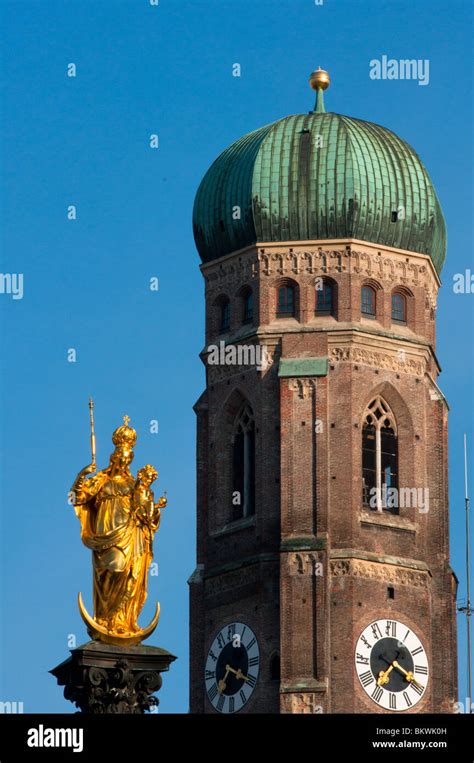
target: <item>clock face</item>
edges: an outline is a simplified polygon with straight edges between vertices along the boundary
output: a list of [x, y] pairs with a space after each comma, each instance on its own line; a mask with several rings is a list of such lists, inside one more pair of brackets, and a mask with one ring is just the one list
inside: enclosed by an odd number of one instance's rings
[[399, 621], [384, 619], [371, 622], [362, 632], [357, 641], [355, 651], [355, 661], [356, 671], [363, 689], [376, 704], [385, 709], [394, 712], [406, 711], [414, 707], [423, 697], [428, 683], [429, 673], [428, 657], [420, 640], [414, 631]]
[[205, 683], [207, 696], [214, 709], [222, 713], [234, 713], [242, 709], [249, 700], [255, 688], [259, 672], [259, 649], [257, 639], [252, 630], [244, 624], [239, 622], [235, 622], [226, 625], [218, 632], [209, 650], [205, 670]]

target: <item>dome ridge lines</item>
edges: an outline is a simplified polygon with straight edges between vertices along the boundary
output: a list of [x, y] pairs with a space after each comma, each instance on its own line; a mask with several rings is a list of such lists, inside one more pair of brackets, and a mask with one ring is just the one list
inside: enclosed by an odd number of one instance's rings
[[[391, 216], [393, 212], [397, 210], [400, 204], [400, 180], [404, 190], [404, 202], [405, 206], [407, 197], [403, 174], [398, 161], [398, 154], [391, 142], [391, 136], [386, 130], [382, 129], [379, 126], [371, 125], [367, 127], [373, 138], [380, 147], [380, 152], [379, 156], [383, 159], [384, 166], [387, 171], [388, 205], [383, 205], [379, 234], [381, 241], [391, 246], [396, 246], [402, 244], [398, 239], [399, 228], [397, 231], [396, 224], [392, 222]], [[392, 182], [388, 182], [388, 177], [390, 177]]]
[[[203, 261], [207, 262], [260, 241], [287, 241], [352, 238], [429, 255], [438, 273], [442, 267], [446, 245], [445, 223], [438, 197], [426, 167], [411, 146], [394, 132], [379, 124], [333, 112], [318, 113], [314, 111], [284, 117], [247, 134], [225, 149], [213, 163], [199, 185], [194, 205], [193, 220], [196, 243]], [[241, 219], [233, 220], [232, 211], [237, 204], [241, 210]], [[391, 215], [404, 207], [404, 215], [395, 220]]]

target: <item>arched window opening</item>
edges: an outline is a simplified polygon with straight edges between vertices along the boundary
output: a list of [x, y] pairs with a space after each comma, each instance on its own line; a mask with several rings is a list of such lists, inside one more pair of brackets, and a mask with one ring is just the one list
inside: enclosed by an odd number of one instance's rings
[[397, 433], [395, 419], [388, 405], [379, 395], [369, 405], [364, 415], [364, 421], [362, 433], [362, 494], [363, 504], [374, 510], [398, 513], [398, 450]]
[[401, 323], [406, 324], [407, 320], [406, 297], [402, 294], [397, 292], [392, 295], [392, 320]]
[[248, 324], [253, 322], [253, 291], [249, 290], [244, 292], [243, 299], [243, 323]]
[[220, 333], [224, 333], [230, 330], [230, 301], [226, 298], [221, 301], [219, 306], [220, 312], [219, 329]]
[[277, 316], [280, 317], [295, 316], [295, 289], [292, 284], [279, 286], [278, 293]]
[[336, 293], [335, 284], [331, 281], [327, 279], [323, 280], [322, 288], [316, 289], [316, 309], [315, 311], [317, 315], [334, 315], [335, 309]]
[[371, 317], [375, 317], [376, 313], [376, 293], [374, 288], [370, 286], [366, 285], [362, 287], [361, 294], [361, 313], [366, 316]]
[[232, 500], [234, 520], [250, 516], [255, 513], [255, 425], [252, 410], [248, 404], [244, 404], [236, 420], [234, 430], [232, 445], [233, 477], [233, 489]]

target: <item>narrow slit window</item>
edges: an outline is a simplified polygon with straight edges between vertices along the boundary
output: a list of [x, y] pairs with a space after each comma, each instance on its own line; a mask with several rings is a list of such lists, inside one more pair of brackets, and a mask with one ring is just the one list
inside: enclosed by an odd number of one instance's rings
[[278, 295], [277, 314], [279, 317], [294, 316], [295, 312], [295, 288], [291, 285], [284, 285], [278, 288]]
[[230, 325], [230, 304], [229, 300], [223, 300], [220, 305], [220, 320], [219, 327], [220, 333], [224, 333], [229, 331]]
[[245, 403], [236, 420], [232, 443], [232, 467], [233, 473], [232, 496], [233, 516], [234, 520], [253, 515], [255, 511], [255, 426], [253, 414], [248, 404]]
[[406, 323], [406, 299], [404, 295], [399, 293], [392, 294], [392, 320], [401, 323]]
[[369, 286], [363, 286], [361, 292], [361, 313], [366, 316], [375, 317], [376, 313], [376, 293], [373, 287]]
[[323, 282], [322, 288], [316, 290], [316, 315], [333, 315], [335, 304], [334, 285], [331, 281], [325, 280]]
[[253, 319], [253, 291], [249, 291], [244, 294], [243, 301], [243, 323], [245, 324], [252, 323]]

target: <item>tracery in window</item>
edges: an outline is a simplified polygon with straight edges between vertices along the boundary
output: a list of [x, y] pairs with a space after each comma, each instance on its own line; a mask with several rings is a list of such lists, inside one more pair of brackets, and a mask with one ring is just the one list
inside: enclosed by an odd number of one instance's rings
[[362, 432], [362, 466], [363, 504], [375, 510], [385, 510], [394, 513], [398, 513], [398, 501], [393, 501], [393, 488], [398, 489], [398, 451], [397, 430], [394, 416], [389, 406], [381, 397], [377, 395], [368, 406], [364, 414], [364, 420]]

